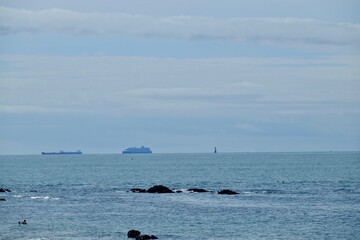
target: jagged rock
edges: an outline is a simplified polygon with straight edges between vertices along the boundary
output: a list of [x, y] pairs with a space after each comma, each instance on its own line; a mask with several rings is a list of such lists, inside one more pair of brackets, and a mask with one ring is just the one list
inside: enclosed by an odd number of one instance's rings
[[218, 192], [218, 194], [233, 195], [239, 194], [240, 193], [227, 189], [223, 190], [222, 190]]
[[188, 189], [188, 191], [193, 192], [201, 193], [206, 192], [210, 192], [208, 190], [197, 188], [190, 188], [192, 189]]
[[130, 190], [131, 192], [140, 193], [145, 193], [146, 191], [146, 189], [134, 188]]
[[0, 192], [12, 192], [8, 189], [4, 189], [0, 188]]
[[137, 230], [129, 230], [127, 234], [128, 238], [135, 238], [139, 236], [140, 236], [141, 232]]
[[6, 201], [6, 199], [2, 198], [0, 198], [0, 201]]
[[155, 186], [154, 186], [148, 189], [147, 192], [150, 193], [175, 193], [172, 190], [165, 186], [161, 185], [157, 185]]

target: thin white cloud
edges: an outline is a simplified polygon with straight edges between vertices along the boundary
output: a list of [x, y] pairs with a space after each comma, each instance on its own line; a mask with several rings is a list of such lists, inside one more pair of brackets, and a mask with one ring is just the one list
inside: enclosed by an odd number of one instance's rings
[[288, 18], [219, 18], [192, 16], [152, 17], [150, 16], [112, 13], [88, 13], [78, 12], [60, 9], [50, 9], [38, 11], [25, 10], [0, 7], [0, 34], [8, 34], [25, 31], [30, 32], [61, 32], [71, 34], [118, 34], [143, 37], [148, 36], [195, 39], [221, 39], [255, 43], [274, 44], [306, 45], [327, 46], [344, 46], [359, 47], [360, 37], [360, 24], [344, 23], [333, 23], [310, 19]]
[[319, 108], [314, 109], [319, 112], [322, 106], [329, 104], [335, 108], [344, 109], [344, 105], [348, 106], [347, 112], [358, 109], [356, 103], [360, 102], [359, 93], [359, 79], [360, 73], [357, 67], [357, 58], [352, 56], [320, 59], [258, 58], [188, 59], [145, 58], [139, 57], [85, 57], [0, 55], [0, 62], [9, 67], [0, 72], [0, 111], [9, 112], [50, 111], [102, 111], [125, 112], [130, 109], [155, 110], [178, 112], [192, 112], [204, 113], [213, 111], [237, 114], [266, 111], [283, 112], [310, 108], [315, 102]]

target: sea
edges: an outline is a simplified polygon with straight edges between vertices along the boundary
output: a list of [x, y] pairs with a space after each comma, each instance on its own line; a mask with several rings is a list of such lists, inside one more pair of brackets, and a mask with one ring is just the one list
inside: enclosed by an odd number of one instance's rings
[[[224, 239], [360, 239], [360, 152], [293, 152], [291, 153], [247, 153], [155, 154], [133, 155], [112, 154], [92, 155], [32, 155], [0, 156], [0, 188], [6, 188], [12, 192], [0, 192], [0, 197], [6, 201], [0, 201], [0, 240], [21, 239], [37, 240], [58, 239], [78, 239], [82, 240], [99, 239], [127, 239], [128, 231], [134, 229], [144, 234], [153, 235], [161, 239], [177, 240]], [[135, 193], [128, 190], [134, 188], [147, 189], [155, 185], [163, 185], [183, 192], [175, 193]], [[238, 195], [220, 195], [217, 191], [228, 189], [238, 192]], [[203, 193], [190, 193], [189, 188], [202, 188], [210, 191]], [[17, 223], [25, 219], [29, 223], [25, 225]]]

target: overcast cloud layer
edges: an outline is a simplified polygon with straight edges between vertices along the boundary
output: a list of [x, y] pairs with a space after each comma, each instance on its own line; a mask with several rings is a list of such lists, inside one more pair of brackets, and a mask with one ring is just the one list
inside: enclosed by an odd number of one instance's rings
[[327, 45], [360, 47], [360, 24], [342, 23], [332, 23], [310, 19], [286, 18], [215, 18], [196, 16], [182, 16], [156, 17], [118, 13], [83, 13], [59, 9], [51, 9], [36, 11], [13, 9], [0, 7], [1, 31], [2, 34], [10, 34], [24, 31], [36, 33], [37, 32], [63, 32], [69, 34], [115, 34], [139, 36], [145, 37], [149, 36], [194, 39], [202, 38], [231, 40], [243, 42], [251, 42], [272, 44], [311, 45], [327, 46]]
[[35, 153], [46, 151], [82, 149], [86, 153], [120, 152], [122, 148], [133, 145], [149, 145], [156, 152], [209, 152], [217, 145], [219, 151], [285, 151], [360, 150], [360, 23], [353, 7], [358, 6], [356, 1], [304, 1], [271, 0], [267, 1], [202, 1], [139, 1], [91, 1], [51, 1], [35, 0], [30, 5], [28, 1], [0, 1], [0, 154]]

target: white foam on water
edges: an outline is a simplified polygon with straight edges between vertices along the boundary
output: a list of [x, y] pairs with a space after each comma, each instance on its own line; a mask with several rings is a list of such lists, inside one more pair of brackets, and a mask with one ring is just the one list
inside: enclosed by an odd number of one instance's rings
[[42, 199], [47, 200], [51, 198], [48, 196], [32, 196], [31, 199]]

